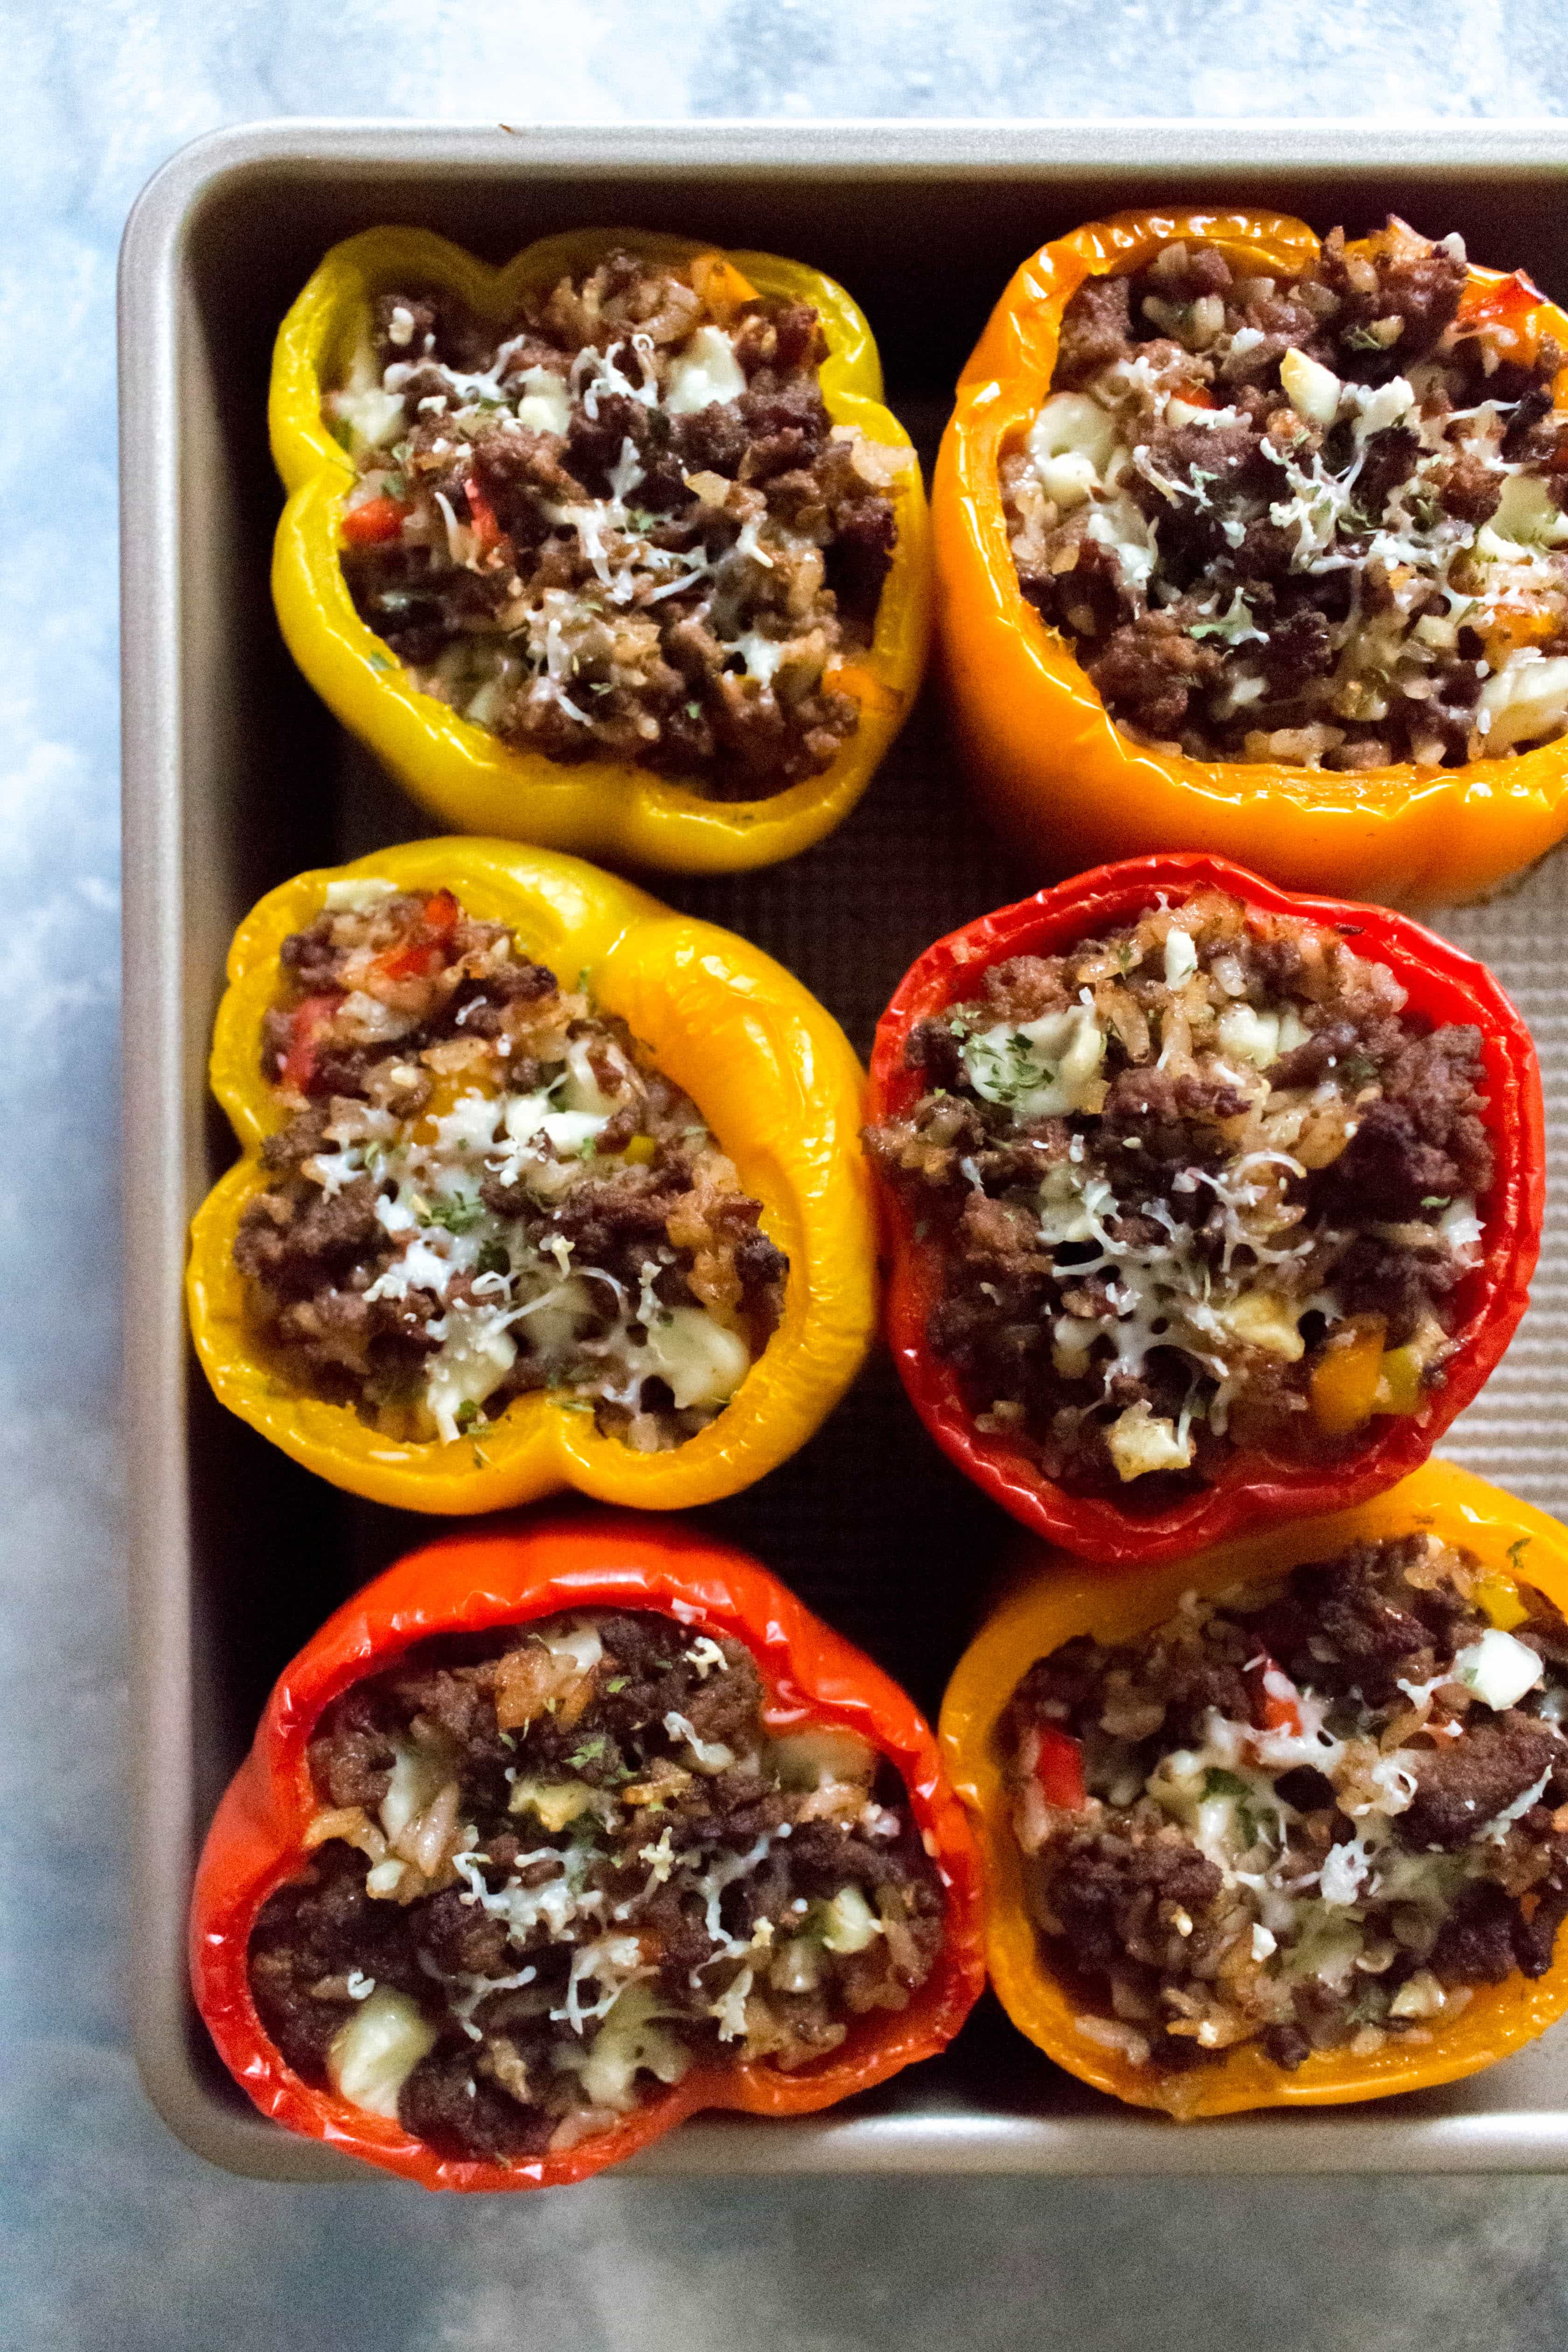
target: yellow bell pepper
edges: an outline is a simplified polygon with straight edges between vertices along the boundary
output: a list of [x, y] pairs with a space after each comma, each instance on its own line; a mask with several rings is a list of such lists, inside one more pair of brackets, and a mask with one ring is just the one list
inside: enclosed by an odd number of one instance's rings
[[[1051, 387], [1064, 310], [1086, 278], [1135, 273], [1177, 239], [1211, 243], [1239, 273], [1297, 275], [1316, 258], [1320, 239], [1303, 222], [1263, 212], [1172, 209], [1119, 214], [1043, 247], [1015, 273], [963, 373], [936, 470], [933, 502], [940, 638], [954, 715], [977, 793], [998, 822], [1052, 876], [1146, 851], [1197, 848], [1216, 852], [1288, 887], [1415, 907], [1471, 899], [1542, 856], [1568, 832], [1568, 736], [1525, 752], [1444, 770], [1401, 765], [1348, 774], [1267, 761], [1208, 762], [1140, 744], [1116, 726], [1069, 642], [1024, 598], [1013, 557], [998, 476], [999, 459], [1026, 432]], [[1518, 278], [1474, 267], [1465, 298], [1469, 315], [1508, 323], [1524, 357], [1548, 334], [1568, 350], [1568, 317]], [[1568, 405], [1568, 368], [1555, 385], [1558, 407]]]
[[[1478, 1598], [1490, 1620], [1506, 1627], [1522, 1617], [1516, 1578], [1568, 1608], [1568, 1528], [1452, 1464], [1433, 1461], [1375, 1500], [1348, 1510], [1288, 1523], [1117, 1580], [1090, 1568], [1059, 1566], [1041, 1547], [1030, 1546], [1025, 1578], [997, 1609], [956, 1669], [943, 1705], [939, 1732], [948, 1769], [979, 1831], [988, 1894], [988, 1957], [992, 1983], [1013, 2023], [1053, 2060], [1080, 2079], [1135, 2105], [1159, 2105], [1158, 2079], [1079, 2028], [1089, 2004], [1055, 1973], [1030, 1917], [996, 1734], [1013, 1691], [1030, 1664], [1081, 1633], [1110, 1644], [1131, 1640], [1173, 1615], [1184, 1592], [1206, 1594], [1269, 1582], [1302, 1561], [1328, 1558], [1351, 1544], [1427, 1531], [1469, 1552], [1486, 1570]], [[1545, 1975], [1477, 1986], [1468, 2005], [1421, 2045], [1396, 2041], [1362, 2056], [1344, 2049], [1316, 2053], [1288, 2073], [1247, 2042], [1181, 2078], [1184, 2116], [1216, 2116], [1260, 2106], [1337, 2104], [1420, 2089], [1471, 2074], [1522, 2046], [1568, 2011], [1568, 1939]]]
[[883, 445], [910, 448], [907, 433], [883, 403], [880, 360], [865, 318], [842, 288], [802, 264], [756, 252], [722, 255], [690, 239], [632, 230], [580, 230], [540, 240], [497, 271], [431, 232], [396, 227], [370, 230], [331, 248], [287, 315], [276, 342], [269, 404], [272, 451], [289, 496], [276, 540], [272, 587], [281, 630], [297, 661], [320, 696], [420, 802], [453, 827], [674, 872], [719, 873], [761, 866], [791, 856], [827, 835], [852, 808], [912, 707], [925, 667], [930, 627], [929, 528], [920, 468], [914, 461], [890, 488], [899, 535], [868, 652], [828, 673], [830, 686], [860, 704], [859, 726], [826, 771], [765, 799], [726, 803], [632, 764], [601, 761], [568, 766], [513, 747], [412, 686], [392, 653], [357, 614], [341, 571], [339, 526], [354, 467], [323, 420], [322, 403], [369, 336], [376, 296], [401, 288], [444, 289], [499, 328], [525, 299], [622, 245], [687, 269], [708, 293], [740, 300], [751, 293], [815, 306], [830, 350], [819, 379], [830, 417]]
[[[756, 947], [720, 929], [672, 911], [634, 887], [576, 860], [492, 840], [436, 839], [383, 850], [341, 867], [308, 873], [268, 893], [242, 924], [231, 949], [211, 1063], [211, 1081], [244, 1152], [214, 1190], [193, 1223], [186, 1298], [198, 1356], [219, 1399], [301, 1464], [348, 1490], [388, 1505], [438, 1513], [476, 1513], [522, 1504], [566, 1487], [608, 1501], [659, 1510], [702, 1505], [740, 1490], [789, 1457], [825, 1418], [862, 1366], [876, 1318], [874, 1216], [858, 1139], [863, 1077], [841, 1028], [794, 977]], [[789, 1259], [781, 1322], [729, 1402], [709, 1425], [672, 1451], [642, 1454], [598, 1431], [591, 1415], [539, 1391], [515, 1398], [492, 1424], [450, 1442], [398, 1443], [365, 1425], [352, 1410], [292, 1386], [256, 1333], [233, 1251], [244, 1210], [269, 1182], [260, 1149], [287, 1113], [261, 1069], [262, 1022], [280, 991], [279, 947], [319, 913], [329, 880], [380, 877], [408, 892], [451, 888], [469, 914], [511, 926], [527, 951], [625, 1020], [664, 1074], [695, 1099], [747, 1191], [762, 1203], [762, 1228]]]

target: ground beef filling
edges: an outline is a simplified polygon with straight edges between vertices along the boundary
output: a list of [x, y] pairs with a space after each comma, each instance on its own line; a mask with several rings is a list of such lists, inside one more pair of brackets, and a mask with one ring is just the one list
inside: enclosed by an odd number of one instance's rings
[[1337, 229], [1302, 277], [1238, 276], [1212, 247], [1174, 243], [1139, 277], [1090, 278], [1068, 304], [1051, 390], [1021, 444], [1003, 457], [1002, 481], [1019, 583], [1045, 619], [1068, 635], [1115, 720], [1134, 737], [1204, 760], [1273, 760], [1352, 771], [1399, 762], [1447, 766], [1530, 748], [1568, 727], [1568, 415], [1552, 405], [1561, 352], [1528, 324], [1537, 295], [1521, 280], [1479, 299], [1457, 236], [1433, 245], [1394, 220], [1367, 256], [1350, 252]]
[[767, 797], [826, 769], [856, 730], [857, 703], [834, 685], [839, 666], [869, 645], [897, 532], [889, 490], [913, 460], [829, 420], [818, 380], [826, 348], [814, 309], [757, 298], [711, 255], [679, 273], [620, 251], [524, 307], [500, 337], [448, 297], [392, 292], [377, 302], [373, 337], [324, 410], [359, 471], [344, 516], [344, 570], [360, 614], [397, 656], [415, 685], [517, 748], [562, 762], [611, 759], [679, 777], [716, 799]]
[[588, 1612], [479, 1639], [430, 1643], [334, 1703], [309, 1749], [319, 1809], [307, 1833], [308, 1865], [263, 1906], [250, 1942], [250, 1980], [261, 2021], [292, 2068], [455, 2157], [534, 2156], [602, 2131], [700, 2060], [799, 2069], [838, 2048], [867, 2012], [903, 2009], [931, 1970], [942, 1937], [942, 1895], [896, 1775], [858, 1736], [825, 1724], [769, 1737], [757, 1669], [746, 1649], [652, 1615]]
[[722, 1412], [778, 1323], [788, 1267], [693, 1101], [657, 1072], [624, 1027], [526, 956], [504, 925], [472, 920], [446, 890], [423, 898], [363, 880], [329, 884], [322, 914], [282, 946], [285, 993], [265, 1021], [263, 1068], [291, 1116], [263, 1149], [273, 1182], [246, 1208], [234, 1250], [264, 1342], [281, 1352], [288, 1376], [403, 1441], [481, 1436], [514, 1397], [548, 1387], [638, 1451], [678, 1445]]
[[1208, 892], [1054, 958], [1015, 957], [986, 973], [983, 994], [914, 1028], [907, 1060], [929, 1083], [911, 1112], [867, 1132], [871, 1152], [942, 1258], [941, 1296], [929, 1321], [929, 1344], [954, 1367], [981, 1430], [1002, 1434], [1054, 1482], [1156, 1510], [1218, 1475], [1235, 1447], [1328, 1462], [1357, 1439], [1373, 1413], [1414, 1411], [1442, 1377], [1467, 1275], [1480, 1258], [1480, 1204], [1493, 1176], [1475, 1028], [1429, 1025], [1406, 1012], [1402, 987], [1336, 934]]
[[[1270, 1598], [1242, 1602], [1189, 1598], [1175, 1619], [1130, 1643], [1109, 1647], [1082, 1635], [1032, 1666], [1017, 1689], [1000, 1734], [1032, 1911], [1051, 1960], [1083, 2003], [1079, 2030], [1156, 2076], [1196, 2068], [1249, 2041], [1287, 2071], [1320, 2049], [1369, 2053], [1396, 2040], [1420, 2043], [1467, 2004], [1474, 1985], [1545, 1973], [1568, 1902], [1568, 1626], [1550, 1601], [1427, 1535], [1367, 1544], [1294, 1570]], [[1159, 2087], [1159, 2102], [1180, 2113], [1193, 2086], [1176, 2078]]]

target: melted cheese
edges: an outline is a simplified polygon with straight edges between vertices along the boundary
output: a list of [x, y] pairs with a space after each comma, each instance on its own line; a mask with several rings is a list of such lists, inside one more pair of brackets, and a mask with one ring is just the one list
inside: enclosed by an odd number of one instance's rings
[[733, 401], [745, 392], [747, 381], [727, 335], [710, 323], [698, 328], [671, 371], [664, 404], [668, 413], [678, 415], [694, 413], [713, 404]]
[[1454, 1662], [1454, 1675], [1489, 1708], [1500, 1712], [1512, 1707], [1543, 1678], [1543, 1664], [1538, 1653], [1511, 1633], [1490, 1626], [1477, 1642], [1457, 1653]]
[[341, 2097], [368, 2113], [396, 2119], [400, 2090], [415, 2065], [435, 2044], [439, 2032], [408, 1995], [379, 1986], [338, 2032], [329, 2048], [325, 2067], [331, 2085]]
[[744, 1340], [697, 1307], [682, 1307], [665, 1310], [664, 1318], [648, 1326], [646, 1339], [632, 1358], [638, 1378], [658, 1377], [669, 1387], [676, 1410], [725, 1404], [733, 1396], [750, 1367], [750, 1353]]
[[1141, 1399], [1126, 1408], [1106, 1432], [1106, 1443], [1119, 1476], [1125, 1483], [1155, 1471], [1186, 1468], [1193, 1458], [1194, 1445], [1190, 1433], [1179, 1433], [1174, 1421], [1154, 1415], [1147, 1402]]
[[998, 1024], [964, 1041], [960, 1052], [969, 1083], [984, 1099], [1008, 1107], [1020, 1121], [1031, 1121], [1098, 1107], [1099, 1078], [1107, 1043], [1091, 1005], [1077, 1004], [1022, 1024]]

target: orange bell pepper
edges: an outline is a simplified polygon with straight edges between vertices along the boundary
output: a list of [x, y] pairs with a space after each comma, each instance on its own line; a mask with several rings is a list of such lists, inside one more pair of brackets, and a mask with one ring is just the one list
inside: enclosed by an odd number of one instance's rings
[[[507, 1507], [570, 1486], [602, 1500], [662, 1510], [686, 1507], [736, 1493], [792, 1454], [831, 1411], [862, 1364], [875, 1320], [874, 1227], [868, 1180], [857, 1142], [862, 1074], [839, 1025], [789, 972], [737, 936], [669, 910], [639, 890], [576, 860], [497, 841], [434, 840], [382, 851], [340, 868], [301, 875], [262, 898], [235, 937], [211, 1062], [212, 1085], [245, 1149], [193, 1222], [186, 1297], [197, 1353], [219, 1400], [306, 1466], [354, 1493], [403, 1508], [464, 1514]], [[318, 915], [329, 880], [374, 876], [408, 891], [427, 891], [426, 927], [456, 911], [454, 891], [475, 917], [509, 923], [531, 952], [626, 1021], [665, 1074], [696, 1100], [789, 1264], [782, 1320], [727, 1406], [709, 1425], [672, 1451], [642, 1454], [598, 1431], [591, 1415], [539, 1391], [517, 1398], [484, 1431], [446, 1442], [400, 1443], [371, 1429], [350, 1407], [298, 1391], [256, 1335], [233, 1247], [245, 1208], [269, 1182], [260, 1148], [287, 1113], [261, 1066], [262, 1020], [279, 992], [281, 942]], [[288, 1075], [308, 1073], [312, 1001], [298, 1007]]]
[[[1427, 1531], [1473, 1555], [1488, 1572], [1479, 1595], [1489, 1617], [1503, 1627], [1521, 1619], [1521, 1581], [1568, 1609], [1568, 1528], [1457, 1465], [1434, 1461], [1375, 1500], [1322, 1517], [1296, 1520], [1115, 1582], [1054, 1559], [1042, 1547], [1028, 1546], [1018, 1587], [998, 1607], [955, 1671], [941, 1710], [940, 1736], [948, 1768], [979, 1832], [986, 1877], [988, 1958], [992, 1984], [1014, 2024], [1052, 2059], [1080, 2079], [1135, 2105], [1160, 2105], [1157, 2078], [1082, 2031], [1078, 2021], [1094, 2006], [1057, 1974], [1030, 1919], [998, 1742], [998, 1727], [1016, 1686], [1032, 1663], [1081, 1634], [1112, 1644], [1132, 1639], [1174, 1614], [1182, 1594], [1265, 1585], [1301, 1562], [1328, 1558], [1350, 1544]], [[1531, 2042], [1568, 2010], [1568, 1943], [1563, 1942], [1547, 1974], [1477, 1986], [1468, 2005], [1422, 2045], [1391, 2042], [1364, 2056], [1343, 2049], [1313, 2053], [1291, 2073], [1271, 2063], [1255, 2042], [1242, 2042], [1182, 2077], [1183, 2117], [1217, 2116], [1260, 2106], [1338, 2104], [1429, 2087], [1475, 2073]], [[1271, 1700], [1277, 1723], [1288, 1722], [1289, 1699]]]
[[[963, 373], [937, 463], [933, 495], [939, 632], [953, 709], [977, 795], [999, 826], [1027, 848], [1046, 875], [1148, 850], [1208, 848], [1289, 887], [1416, 906], [1469, 900], [1539, 858], [1568, 832], [1568, 736], [1518, 755], [1437, 770], [1400, 765], [1351, 774], [1270, 762], [1207, 762], [1139, 744], [1118, 729], [1066, 639], [1044, 622], [1021, 593], [998, 479], [1000, 457], [1027, 430], [1050, 388], [1064, 309], [1087, 277], [1135, 273], [1175, 240], [1204, 240], [1248, 274], [1298, 274], [1316, 258], [1320, 239], [1302, 222], [1266, 212], [1169, 209], [1120, 214], [1043, 247], [1016, 272]], [[1516, 274], [1471, 268], [1467, 315], [1508, 335], [1524, 357], [1548, 334], [1568, 351], [1568, 318]], [[1568, 408], [1568, 368], [1556, 383], [1557, 406]]]
[[[447, 1539], [404, 1558], [340, 1608], [283, 1673], [267, 1703], [251, 1752], [219, 1805], [195, 1875], [189, 1957], [195, 2002], [228, 2068], [261, 2110], [287, 2126], [427, 2187], [492, 2191], [567, 2184], [632, 2154], [702, 2107], [782, 2116], [821, 2110], [939, 2051], [957, 2031], [984, 1985], [977, 1862], [967, 1822], [946, 1780], [932, 1735], [908, 1697], [873, 1663], [810, 1613], [753, 1559], [678, 1526], [622, 1515], [581, 1515]], [[246, 1957], [251, 1931], [267, 1897], [302, 1868], [307, 1824], [319, 1809], [307, 1755], [312, 1733], [329, 1702], [361, 1679], [387, 1670], [410, 1645], [438, 1634], [479, 1633], [591, 1606], [667, 1614], [690, 1634], [728, 1634], [752, 1652], [766, 1692], [765, 1721], [779, 1732], [821, 1722], [852, 1730], [895, 1767], [946, 1896], [945, 1942], [931, 1973], [903, 2011], [876, 2010], [855, 2021], [841, 2051], [789, 2074], [763, 2063], [696, 2064], [624, 2118], [562, 2153], [507, 2162], [442, 2158], [394, 2119], [369, 2113], [296, 2075], [264, 2032], [251, 1993]]]

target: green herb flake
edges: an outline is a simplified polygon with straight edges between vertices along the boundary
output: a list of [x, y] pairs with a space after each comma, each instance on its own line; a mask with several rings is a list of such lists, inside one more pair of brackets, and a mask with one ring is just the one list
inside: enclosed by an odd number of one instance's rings
[[456, 1235], [468, 1232], [477, 1221], [482, 1213], [480, 1202], [476, 1199], [459, 1196], [450, 1200], [439, 1202], [430, 1207], [423, 1221], [425, 1226], [438, 1226]]
[[1426, 1209], [1443, 1209], [1451, 1205], [1451, 1196], [1427, 1195], [1421, 1198], [1420, 1205]]
[[1221, 1795], [1243, 1798], [1249, 1798], [1253, 1792], [1249, 1783], [1236, 1774], [1221, 1768], [1211, 1768], [1206, 1772], [1203, 1793], [1206, 1798]]
[[612, 1695], [617, 1694], [628, 1685], [629, 1676], [622, 1675], [611, 1677], [605, 1685], [606, 1693]]
[[477, 1255], [476, 1268], [480, 1274], [507, 1276], [511, 1272], [509, 1255], [506, 1246], [497, 1240], [491, 1239], [481, 1243]]
[[1355, 351], [1382, 352], [1386, 347], [1382, 340], [1369, 326], [1360, 325], [1350, 328], [1340, 339], [1346, 348]]
[[1522, 1555], [1532, 1540], [1528, 1534], [1516, 1539], [1508, 1549], [1508, 1557], [1517, 1576], [1523, 1574]]
[[603, 1735], [595, 1735], [582, 1743], [567, 1759], [569, 1769], [579, 1769], [604, 1756], [608, 1743]]

